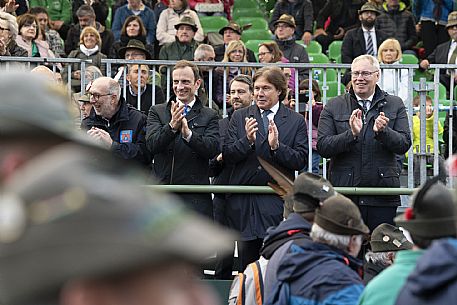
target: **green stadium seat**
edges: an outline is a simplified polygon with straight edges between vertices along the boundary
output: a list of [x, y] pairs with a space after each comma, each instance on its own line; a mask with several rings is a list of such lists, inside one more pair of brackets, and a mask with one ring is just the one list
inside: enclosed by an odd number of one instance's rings
[[325, 88], [326, 90], [326, 95], [327, 99], [329, 99], [345, 93], [345, 86], [342, 84], [340, 84], [340, 93], [338, 93], [338, 82], [336, 81], [329, 81], [327, 83], [326, 82], [327, 88], [324, 87], [323, 82], [319, 82], [319, 85], [321, 89], [322, 97], [323, 99]]
[[250, 40], [246, 42], [245, 43], [246, 48], [250, 49], [251, 50], [255, 53], [258, 53], [258, 49], [260, 44], [264, 42], [272, 42], [271, 37], [270, 39], [262, 40]]
[[419, 82], [420, 80], [420, 78], [426, 78], [427, 81], [432, 81], [434, 77], [434, 69], [424, 71], [419, 69], [414, 69], [413, 81], [415, 81]]
[[324, 54], [320, 53], [308, 53], [309, 57], [310, 63], [328, 63], [330, 62], [328, 57]]
[[[241, 17], [258, 17], [265, 18], [264, 14], [259, 10], [258, 9], [246, 8], [234, 8], [232, 12], [232, 18], [233, 20], [237, 20]], [[236, 0], [238, 1], [240, 0]]]
[[268, 30], [247, 30], [242, 33], [241, 40], [244, 42], [246, 42], [250, 40], [272, 40], [272, 33]]
[[307, 45], [301, 40], [296, 40], [296, 43], [301, 45], [305, 47], [307, 51], [308, 55], [310, 53], [316, 54], [317, 53], [322, 53], [322, 47], [318, 42], [313, 40], [311, 41], [310, 41], [309, 45]]
[[233, 9], [258, 9], [259, 7], [259, 3], [255, 0], [236, 0], [233, 5]]
[[328, 56], [330, 60], [334, 62], [338, 62], [338, 57], [341, 62], [341, 51], [342, 41], [340, 40], [335, 40], [329, 45], [328, 52]]
[[[445, 100], [446, 98], [446, 88], [443, 84], [439, 83], [439, 97], [437, 97], [441, 100]], [[427, 82], [427, 88], [432, 90], [427, 93], [433, 100], [434, 98], [434, 83], [432, 82]], [[417, 81], [413, 81], [413, 88], [418, 88], [420, 83]], [[419, 94], [418, 92], [414, 90], [413, 95], [413, 97], [417, 96]]]
[[201, 16], [199, 18], [205, 34], [209, 32], [220, 32], [218, 31], [229, 23], [227, 19], [225, 17], [219, 16]]
[[[312, 71], [313, 79], [316, 79], [318, 82], [323, 83], [324, 77], [323, 78], [324, 70], [325, 69], [319, 68], [313, 68]], [[330, 82], [337, 81], [337, 74], [336, 70], [332, 68], [327, 68], [326, 71], [327, 79], [326, 77], [327, 82]]]
[[400, 62], [402, 64], [418, 64], [419, 62], [419, 60], [415, 55], [411, 54], [403, 54], [401, 59]]
[[252, 24], [252, 26], [247, 30], [268, 30], [268, 23], [264, 18], [258, 17], [241, 17], [234, 21], [241, 26], [243, 26], [247, 24]]

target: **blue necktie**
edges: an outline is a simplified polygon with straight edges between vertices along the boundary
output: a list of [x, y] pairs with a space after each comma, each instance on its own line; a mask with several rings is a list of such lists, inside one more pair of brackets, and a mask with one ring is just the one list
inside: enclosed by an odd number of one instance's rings
[[273, 112], [270, 110], [264, 110], [262, 115], [262, 119], [264, 127], [265, 135], [269, 135], [268, 134], [269, 118], [268, 117], [269, 114]]
[[191, 107], [185, 104], [184, 107], [184, 113], [183, 111], [184, 116], [187, 116], [188, 112], [189, 113], [191, 109]]

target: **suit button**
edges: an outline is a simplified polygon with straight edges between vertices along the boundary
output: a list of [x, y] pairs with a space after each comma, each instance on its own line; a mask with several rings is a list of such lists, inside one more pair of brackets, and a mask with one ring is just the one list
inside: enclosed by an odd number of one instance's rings
[[259, 170], [263, 169], [262, 168], [259, 164], [258, 169]]
[[381, 173], [380, 176], [383, 176], [383, 173]]

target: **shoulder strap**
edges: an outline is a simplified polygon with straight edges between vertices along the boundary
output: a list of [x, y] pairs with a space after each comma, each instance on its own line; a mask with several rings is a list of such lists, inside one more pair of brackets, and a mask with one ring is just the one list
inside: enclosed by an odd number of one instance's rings
[[255, 295], [256, 305], [262, 305], [263, 303], [263, 296], [264, 292], [263, 281], [262, 273], [260, 265], [258, 261], [254, 261], [256, 262], [250, 264], [251, 268], [252, 268], [253, 272], [255, 287]]
[[246, 277], [244, 273], [239, 273], [239, 292], [236, 305], [244, 305], [245, 303], [245, 283]]

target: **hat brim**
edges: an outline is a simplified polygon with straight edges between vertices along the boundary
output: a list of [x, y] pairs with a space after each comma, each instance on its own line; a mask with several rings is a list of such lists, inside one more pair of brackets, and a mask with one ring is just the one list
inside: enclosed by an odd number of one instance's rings
[[282, 20], [277, 20], [274, 24], [275, 29], [276, 27], [279, 23], [283, 23], [288, 25], [294, 28], [296, 28], [296, 25], [290, 22]]
[[315, 223], [317, 224], [324, 229], [335, 234], [346, 235], [357, 235], [368, 234], [370, 231], [368, 227], [362, 222], [361, 221], [361, 226], [359, 228], [343, 226], [329, 218], [326, 217], [319, 213], [316, 213], [315, 218]]
[[226, 26], [219, 30], [219, 34], [222, 35], [224, 35], [224, 31], [228, 29], [230, 29], [237, 33], [237, 34], [241, 35], [241, 32], [229, 26]]
[[128, 49], [132, 49], [139, 50], [145, 53], [146, 55], [146, 60], [151, 60], [152, 58], [152, 57], [148, 50], [139, 47], [131, 46], [127, 46], [119, 49], [118, 54], [121, 59], [123, 59], [125, 58], [125, 54]]
[[455, 21], [448, 22], [447, 26], [446, 24], [446, 29], [450, 27], [457, 26], [457, 20]]
[[196, 25], [194, 25], [186, 23], [179, 23], [175, 25], [175, 29], [178, 30], [179, 28], [179, 26], [184, 25], [190, 26], [193, 30], [195, 32], [197, 32], [198, 29]]
[[433, 219], [413, 219], [409, 220], [405, 219], [405, 214], [401, 214], [394, 219], [394, 222], [399, 226], [404, 228], [413, 235], [423, 238], [437, 238], [451, 236], [456, 236], [456, 221], [455, 217], [449, 217]]
[[378, 17], [380, 14], [380, 12], [376, 10], [368, 9], [364, 9], [366, 10], [359, 10], [358, 13], [359, 15], [363, 13], [364, 12], [369, 12], [367, 11], [371, 12], [374, 12]]

